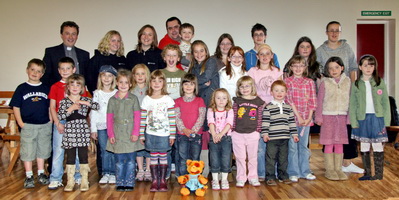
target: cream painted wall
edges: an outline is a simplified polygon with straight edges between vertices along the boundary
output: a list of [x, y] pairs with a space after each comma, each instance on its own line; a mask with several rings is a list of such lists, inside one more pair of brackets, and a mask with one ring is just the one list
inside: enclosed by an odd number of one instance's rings
[[[80, 27], [80, 35], [76, 46], [89, 51], [92, 55], [100, 40], [108, 30], [114, 29], [119, 31], [122, 35], [126, 53], [134, 48], [137, 42], [137, 31], [145, 24], [152, 24], [156, 29], [160, 40], [165, 34], [165, 20], [171, 16], [177, 16], [184, 22], [188, 22], [194, 25], [196, 29], [195, 39], [200, 39], [207, 43], [212, 55], [215, 49], [217, 38], [224, 32], [230, 33], [234, 38], [236, 45], [240, 46], [246, 51], [253, 47], [250, 31], [252, 25], [258, 22], [264, 24], [268, 29], [267, 43], [271, 45], [274, 51], [278, 54], [280, 63], [284, 65], [291, 55], [297, 40], [302, 36], [309, 36], [317, 48], [326, 39], [325, 32], [325, 26], [329, 21], [336, 20], [342, 22], [342, 38], [347, 39], [352, 48], [356, 51], [356, 20], [361, 19], [397, 19], [399, 11], [399, 1], [393, 0], [366, 1], [362, 0], [337, 0], [332, 3], [326, 0], [304, 0], [300, 1], [284, 0], [277, 1], [269, 0], [204, 0], [200, 1], [186, 0], [174, 0], [164, 1], [148, 0], [144, 1], [120, 0], [113, 1], [97, 0], [91, 0], [79, 1], [75, 0], [61, 1], [44, 0], [36, 1], [21, 0], [15, 1], [8, 1], [2, 0], [0, 4], [0, 34], [3, 39], [3, 47], [0, 54], [0, 91], [10, 91], [15, 89], [17, 85], [26, 80], [25, 68], [28, 61], [34, 57], [43, 58], [45, 47], [60, 45], [59, 27], [63, 21], [71, 20], [77, 22]], [[361, 17], [361, 10], [392, 10], [392, 17]], [[399, 27], [396, 22], [396, 39], [399, 35]], [[395, 51], [399, 52], [398, 41], [395, 45]], [[399, 77], [399, 70], [395, 70], [395, 77]], [[395, 62], [399, 67], [399, 58]], [[395, 80], [395, 84], [399, 84], [399, 80]]]

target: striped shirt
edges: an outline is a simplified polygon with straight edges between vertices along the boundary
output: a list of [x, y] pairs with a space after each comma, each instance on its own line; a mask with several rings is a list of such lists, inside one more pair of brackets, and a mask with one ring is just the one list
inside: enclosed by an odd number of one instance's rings
[[[298, 136], [297, 131], [294, 115], [292, 108], [288, 104], [282, 103], [280, 106], [271, 102], [267, 104], [263, 111], [262, 124], [261, 132], [262, 138], [265, 134], [269, 136], [270, 140], [286, 139], [290, 139], [291, 136]], [[282, 114], [280, 109], [280, 108], [282, 108]]]

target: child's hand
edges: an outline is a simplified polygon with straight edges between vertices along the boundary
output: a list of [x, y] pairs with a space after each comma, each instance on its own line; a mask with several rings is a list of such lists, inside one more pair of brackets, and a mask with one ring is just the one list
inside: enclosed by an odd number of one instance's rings
[[210, 86], [211, 82], [212, 81], [209, 81], [205, 83], [206, 86]]
[[97, 140], [98, 136], [97, 132], [92, 132], [91, 134], [91, 138], [95, 140]]
[[190, 133], [191, 134], [195, 132], [190, 129], [185, 128], [183, 131], [184, 134], [188, 137], [190, 137]]
[[25, 124], [23, 122], [20, 124], [19, 122], [18, 124], [21, 129], [23, 128]]
[[91, 105], [89, 101], [78, 100], [76, 103], [80, 105], [81, 104], [89, 106]]
[[175, 139], [169, 139], [170, 141], [170, 146], [173, 146]]
[[302, 120], [304, 119], [300, 116], [297, 117], [299, 125], [305, 125], [305, 120]]
[[131, 135], [130, 139], [132, 142], [136, 142], [138, 140], [138, 136], [134, 135]]
[[218, 132], [217, 137], [218, 142], [221, 142], [221, 140], [224, 135], [225, 134], [219, 133]]
[[70, 113], [75, 110], [79, 110], [80, 108], [80, 104], [79, 103], [75, 103], [67, 109], [67, 112]]
[[298, 136], [293, 136], [293, 139], [295, 143], [299, 142], [299, 140]]
[[116, 142], [115, 138], [113, 137], [111, 138], [109, 138], [110, 143], [113, 144]]
[[304, 120], [304, 126], [308, 126], [310, 123], [312, 119], [308, 119]]
[[268, 142], [270, 139], [268, 135], [264, 134], [263, 137], [264, 142]]
[[214, 143], [217, 144], [218, 143], [217, 134], [212, 134], [212, 138]]
[[63, 124], [59, 123], [58, 124], [57, 126], [56, 126], [59, 133], [59, 134], [63, 134], [64, 132], [64, 128], [65, 128]]
[[145, 143], [145, 139], [140, 139], [140, 142], [143, 146]]

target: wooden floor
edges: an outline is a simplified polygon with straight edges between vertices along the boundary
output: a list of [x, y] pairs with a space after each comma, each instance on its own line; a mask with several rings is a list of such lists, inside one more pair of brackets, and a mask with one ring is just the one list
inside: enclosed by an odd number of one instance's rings
[[[244, 200], [248, 199], [252, 200], [263, 199], [394, 199], [399, 198], [399, 152], [394, 149], [390, 143], [385, 146], [385, 158], [384, 179], [376, 181], [365, 181], [361, 182], [357, 180], [361, 175], [359, 174], [350, 174], [350, 179], [346, 181], [330, 181], [324, 178], [324, 170], [323, 157], [320, 150], [312, 150], [311, 168], [318, 179], [311, 181], [300, 179], [299, 183], [289, 185], [285, 185], [280, 183], [276, 186], [268, 186], [264, 183], [259, 187], [254, 187], [247, 185], [241, 189], [235, 187], [235, 182], [231, 182], [229, 191], [214, 191], [208, 189], [205, 198], [195, 198], [193, 193], [191, 196], [184, 198], [179, 194], [180, 187], [175, 180], [170, 181], [169, 186], [170, 190], [167, 192], [149, 192], [150, 182], [138, 182], [133, 192], [115, 192], [115, 185], [98, 185], [99, 178], [96, 171], [94, 161], [95, 155], [90, 152], [90, 164], [92, 168], [89, 179], [91, 186], [89, 191], [85, 192], [80, 192], [75, 185], [75, 192], [64, 192], [61, 188], [57, 190], [48, 190], [46, 186], [37, 185], [34, 189], [23, 189], [24, 174], [23, 163], [18, 161], [15, 168], [9, 177], [5, 175], [5, 171], [8, 164], [8, 153], [5, 149], [1, 155], [0, 172], [0, 199], [62, 199], [151, 199], [160, 199], [164, 200], [171, 199], [231, 199]], [[358, 158], [353, 161], [361, 167], [361, 159]]]

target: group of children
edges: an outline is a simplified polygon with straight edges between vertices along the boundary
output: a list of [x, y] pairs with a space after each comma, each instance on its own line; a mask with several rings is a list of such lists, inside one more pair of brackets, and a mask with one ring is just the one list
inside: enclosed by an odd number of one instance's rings
[[[326, 178], [333, 180], [344, 180], [348, 177], [342, 172], [343, 144], [347, 144], [346, 124], [350, 122], [353, 128], [353, 138], [361, 142], [361, 151], [366, 173], [360, 180], [382, 179], [383, 165], [383, 142], [388, 141], [385, 126], [389, 126], [390, 116], [388, 96], [385, 84], [377, 72], [377, 61], [371, 54], [360, 57], [358, 79], [352, 84], [343, 72], [345, 67], [339, 57], [332, 57], [327, 61], [317, 96], [315, 80], [308, 78], [308, 62], [300, 55], [293, 56], [288, 62], [288, 77], [283, 80], [283, 71], [275, 66], [271, 47], [265, 44], [259, 46], [257, 54], [257, 65], [246, 72], [245, 55], [240, 46], [229, 49], [227, 66], [218, 71], [215, 59], [210, 58], [209, 51], [205, 43], [197, 39], [190, 46], [188, 73], [176, 68], [183, 55], [178, 45], [167, 45], [163, 50], [162, 55], [167, 68], [150, 72], [144, 64], [135, 65], [131, 72], [123, 69], [116, 71], [110, 64], [100, 67], [97, 88], [93, 94], [93, 100], [87, 97], [84, 77], [75, 74], [74, 60], [66, 57], [59, 61], [59, 72], [62, 78], [49, 89], [40, 82], [46, 67], [40, 59], [32, 59], [27, 66], [28, 81], [18, 86], [11, 101], [18, 124], [21, 128], [21, 158], [24, 162], [26, 172], [25, 189], [34, 187], [32, 160], [36, 159], [38, 166], [38, 183], [49, 184], [49, 190], [62, 186], [64, 149], [67, 156], [66, 169], [68, 181], [64, 191], [72, 191], [76, 182], [80, 183], [81, 192], [89, 190], [88, 175], [89, 171], [87, 147], [90, 143], [90, 136], [99, 141], [102, 161], [102, 176], [99, 183], [116, 183], [116, 191], [132, 191], [136, 180], [152, 180], [150, 191], [167, 191], [167, 179], [170, 175], [170, 164], [173, 156], [176, 164], [176, 175], [186, 175], [186, 160], [203, 160], [209, 165], [212, 176], [212, 190], [229, 189], [228, 174], [231, 170], [231, 159], [234, 152], [237, 166], [236, 187], [244, 187], [247, 180], [253, 186], [260, 186], [259, 178], [265, 178], [268, 185], [277, 185], [276, 180], [289, 184], [301, 178], [312, 180], [316, 179], [309, 167], [310, 152], [308, 148], [309, 129], [313, 124], [313, 118], [321, 127], [320, 143], [325, 145]], [[51, 122], [53, 122], [53, 167], [49, 180], [44, 171], [44, 160], [50, 156], [51, 144]], [[370, 146], [374, 147], [375, 175], [371, 177], [370, 162]], [[90, 128], [86, 119], [90, 110]], [[175, 147], [175, 155], [169, 153]], [[144, 157], [147, 166], [144, 170]], [[262, 176], [260, 169], [265, 169]], [[136, 158], [138, 169], [136, 175]]]

